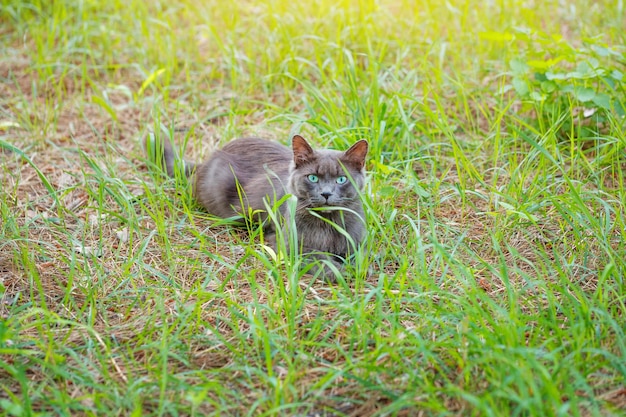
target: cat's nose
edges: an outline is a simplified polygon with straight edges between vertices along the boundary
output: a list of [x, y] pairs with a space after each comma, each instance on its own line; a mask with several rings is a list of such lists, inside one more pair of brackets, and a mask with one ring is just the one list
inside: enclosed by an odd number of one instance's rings
[[329, 198], [332, 194], [333, 193], [327, 192], [322, 192], [321, 194], [327, 201]]

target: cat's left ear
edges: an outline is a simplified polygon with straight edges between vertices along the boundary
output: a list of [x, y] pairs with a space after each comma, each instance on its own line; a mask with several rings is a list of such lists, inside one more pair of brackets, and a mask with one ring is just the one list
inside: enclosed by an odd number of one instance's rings
[[358, 170], [363, 169], [368, 150], [368, 142], [365, 140], [359, 140], [347, 150], [341, 158], [341, 160], [349, 164]]
[[315, 152], [305, 139], [299, 135], [295, 135], [292, 140], [292, 145], [294, 156], [294, 161], [296, 168], [307, 162], [312, 160]]

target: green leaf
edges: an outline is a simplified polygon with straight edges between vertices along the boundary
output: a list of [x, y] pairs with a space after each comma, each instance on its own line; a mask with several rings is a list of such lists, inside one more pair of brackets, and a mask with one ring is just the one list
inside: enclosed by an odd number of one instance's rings
[[599, 62], [593, 58], [589, 58], [588, 60], [580, 63], [578, 65], [575, 72], [573, 74], [577, 74], [577, 78], [587, 78], [596, 77], [605, 73], [604, 69], [599, 68]]
[[377, 161], [373, 161], [373, 163], [375, 166], [376, 171], [377, 171], [385, 175], [389, 175], [394, 170], [389, 166], [384, 164]]
[[576, 72], [582, 74], [580, 75], [585, 75], [590, 73], [592, 69], [589, 63], [582, 61], [584, 62], [581, 62], [577, 65]]
[[604, 57], [609, 55], [609, 50], [608, 52], [607, 48], [596, 46], [598, 45], [591, 45], [591, 49], [597, 54]]
[[540, 93], [534, 91], [530, 93], [530, 98], [535, 101], [541, 101], [545, 100], [546, 96]]
[[611, 55], [619, 57], [622, 55], [620, 53], [610, 48], [596, 45], [591, 45], [591, 50], [592, 50], [597, 54], [600, 56], [605, 57]]
[[528, 69], [529, 68], [527, 64], [522, 61], [518, 59], [511, 59], [509, 63], [510, 66], [514, 75], [520, 75], [525, 74]]
[[419, 196], [423, 198], [429, 198], [432, 194], [429, 192], [417, 182], [416, 181], [413, 185], [413, 191]]
[[555, 58], [547, 60], [531, 60], [527, 62], [528, 65], [533, 68], [541, 69], [545, 69], [549, 68], [553, 66], [565, 58], [561, 56]]
[[570, 79], [581, 79], [588, 78], [588, 76], [584, 73], [578, 71], [574, 71], [572, 72], [567, 72], [569, 73], [565, 74], [565, 78]]
[[593, 99], [596, 95], [595, 91], [593, 89], [585, 87], [575, 87], [574, 90], [574, 94], [577, 99], [582, 102], [587, 102]]
[[557, 84], [552, 81], [544, 81], [542, 82], [541, 83], [541, 87], [542, 91], [547, 92], [545, 93], [550, 93], [556, 90], [557, 88]]
[[527, 96], [529, 92], [529, 89], [527, 84], [525, 80], [518, 78], [514, 78], [512, 81], [513, 86], [518, 94], [519, 95], [523, 97]]
[[132, 412], [131, 417], [140, 417], [142, 414], [142, 405], [140, 401], [136, 401], [134, 409]]
[[24, 410], [21, 405], [12, 402], [7, 399], [0, 399], [0, 407], [11, 415], [16, 416], [20, 416], [24, 415]]
[[504, 202], [498, 202], [498, 205], [505, 209], [508, 215], [516, 215], [521, 218], [525, 220], [533, 222], [537, 222], [538, 220], [537, 216], [532, 215], [518, 210], [512, 205]]
[[138, 96], [141, 96], [147, 87], [155, 81], [159, 75], [163, 73], [165, 71], [164, 67], [159, 69], [151, 73], [142, 84], [138, 92]]
[[602, 81], [612, 90], [616, 90], [615, 89], [616, 84], [614, 79], [610, 77], [602, 77]]
[[92, 98], [92, 102], [98, 105], [102, 108], [111, 116], [113, 120], [117, 122], [118, 120], [117, 115], [115, 111], [106, 100], [98, 96], [93, 96]]
[[398, 193], [398, 189], [394, 187], [390, 186], [384, 186], [379, 189], [378, 194], [379, 196], [384, 197], [388, 197], [396, 195]]
[[592, 99], [593, 103], [602, 108], [608, 110], [610, 110], [611, 106], [611, 99], [609, 95], [602, 93], [600, 94], [596, 94]]
[[561, 73], [554, 73], [549, 71], [545, 73], [546, 78], [549, 80], [562, 80], [567, 79], [567, 76], [565, 74]]

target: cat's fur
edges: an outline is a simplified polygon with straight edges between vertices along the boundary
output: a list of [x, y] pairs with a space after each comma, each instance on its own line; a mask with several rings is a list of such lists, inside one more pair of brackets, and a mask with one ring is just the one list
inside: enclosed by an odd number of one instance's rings
[[[365, 233], [363, 206], [359, 195], [364, 186], [365, 178], [364, 166], [368, 148], [367, 142], [363, 140], [357, 142], [345, 152], [334, 150], [314, 150], [303, 137], [297, 135], [293, 137], [292, 149], [272, 141], [256, 138], [243, 138], [232, 141], [213, 153], [206, 162], [197, 165], [184, 161], [185, 174], [194, 177], [194, 197], [209, 213], [225, 218], [266, 210], [288, 193], [297, 199], [295, 212], [291, 214], [284, 203], [280, 210], [287, 220], [284, 225], [293, 224], [289, 221], [292, 214], [297, 231], [299, 252], [308, 257], [330, 261], [339, 268], [342, 262], [363, 240]], [[174, 176], [176, 153], [166, 139], [162, 145], [163, 155], [156, 155], [170, 176]], [[322, 267], [322, 276], [333, 279], [333, 270], [326, 265]], [[269, 241], [275, 239], [271, 222], [267, 222]], [[146, 140], [146, 149], [157, 147]], [[262, 221], [267, 217], [259, 216]]]

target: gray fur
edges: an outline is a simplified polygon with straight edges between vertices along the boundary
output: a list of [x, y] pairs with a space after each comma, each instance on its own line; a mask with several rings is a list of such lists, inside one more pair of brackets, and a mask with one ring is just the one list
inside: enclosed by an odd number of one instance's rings
[[[278, 143], [258, 138], [241, 138], [230, 142], [221, 149], [213, 153], [206, 162], [196, 165], [185, 161], [185, 174], [194, 177], [194, 197], [210, 213], [220, 217], [246, 216], [251, 211], [265, 212], [267, 203], [271, 206], [287, 194], [293, 195], [297, 201], [294, 213], [289, 213], [284, 203], [280, 210], [287, 219], [286, 225], [293, 224], [289, 220], [292, 214], [297, 231], [299, 252], [306, 257], [329, 261], [339, 267], [362, 241], [365, 235], [364, 214], [359, 192], [363, 189], [365, 178], [364, 166], [369, 144], [362, 139], [345, 152], [333, 150], [313, 150], [305, 139], [296, 134], [290, 149]], [[163, 152], [160, 158], [149, 155], [160, 162], [170, 176], [174, 175], [176, 153], [167, 141], [162, 146]], [[324, 264], [321, 269], [315, 266], [314, 272], [318, 270], [328, 279], [334, 279], [333, 269]], [[153, 137], [146, 140], [146, 149], [155, 148]], [[270, 240], [275, 238], [270, 225], [268, 232]], [[263, 222], [268, 216], [261, 214], [257, 218]], [[310, 181], [310, 175], [316, 176], [317, 182]]]

